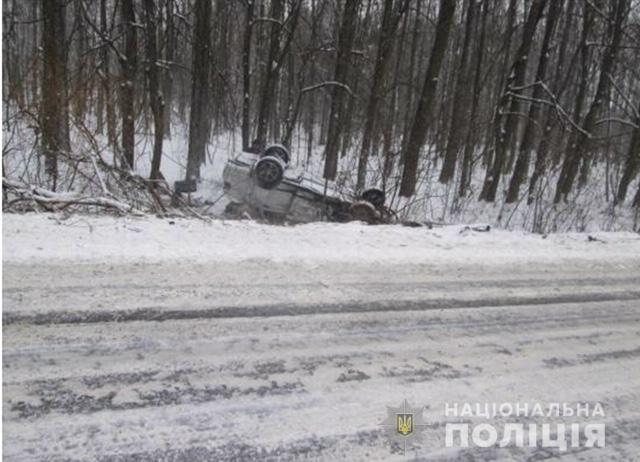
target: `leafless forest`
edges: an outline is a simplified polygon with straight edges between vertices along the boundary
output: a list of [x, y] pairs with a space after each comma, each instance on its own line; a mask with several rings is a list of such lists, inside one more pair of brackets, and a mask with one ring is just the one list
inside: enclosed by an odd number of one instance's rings
[[[449, 208], [490, 203], [527, 207], [542, 216], [545, 210], [566, 206], [588, 186], [596, 184], [611, 215], [622, 209], [638, 214], [640, 196], [640, 0], [44, 0], [3, 0], [3, 180], [6, 208], [34, 204], [50, 211], [74, 202], [124, 211], [166, 210], [164, 197], [172, 187], [163, 177], [163, 144], [177, 133], [187, 133], [184, 178], [199, 179], [208, 141], [221, 134], [237, 133], [245, 150], [276, 142], [305, 146], [301, 158], [319, 164], [325, 179], [346, 182], [359, 191], [373, 182], [402, 201], [420, 201], [425, 180], [439, 183], [447, 193]], [[142, 152], [150, 159], [150, 168], [142, 172], [136, 162]], [[16, 140], [30, 133], [30, 150]], [[353, 158], [352, 168], [340, 169], [344, 158]], [[532, 230], [547, 229], [540, 221], [532, 220]], [[11, 168], [16, 162], [17, 155], [23, 168]]]

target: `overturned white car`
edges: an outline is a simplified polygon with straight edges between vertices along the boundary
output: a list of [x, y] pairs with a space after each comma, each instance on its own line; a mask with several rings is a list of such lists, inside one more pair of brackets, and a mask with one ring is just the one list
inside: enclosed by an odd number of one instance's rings
[[394, 215], [385, 205], [385, 195], [383, 191], [374, 188], [366, 190], [359, 197], [351, 191], [338, 190], [332, 183], [316, 179], [304, 173], [289, 168], [290, 156], [288, 151], [283, 145], [271, 145], [259, 154], [244, 152], [227, 162], [223, 173], [224, 187], [225, 191], [231, 199], [226, 211], [228, 215], [239, 216], [246, 214], [254, 217], [279, 221], [306, 222], [326, 220], [343, 222], [353, 220], [360, 220], [369, 223], [388, 223], [394, 220]]

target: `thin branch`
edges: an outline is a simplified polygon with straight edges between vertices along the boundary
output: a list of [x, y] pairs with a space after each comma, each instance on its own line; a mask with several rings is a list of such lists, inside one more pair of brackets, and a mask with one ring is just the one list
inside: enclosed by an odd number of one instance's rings
[[640, 120], [640, 109], [631, 102], [631, 101], [622, 91], [611, 76], [612, 75], [607, 75], [608, 78], [616, 91], [624, 100], [629, 106], [632, 110], [635, 118]]

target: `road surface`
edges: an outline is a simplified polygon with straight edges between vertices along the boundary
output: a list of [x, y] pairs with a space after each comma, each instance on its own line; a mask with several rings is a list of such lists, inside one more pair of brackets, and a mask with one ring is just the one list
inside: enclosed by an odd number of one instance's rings
[[[4, 458], [8, 461], [56, 461], [407, 460], [637, 460], [640, 453], [640, 272], [637, 264], [570, 264], [499, 267], [465, 266], [290, 265], [256, 261], [230, 264], [64, 265], [9, 264], [4, 266], [3, 387]], [[607, 442], [606, 448], [570, 448], [564, 452], [538, 447], [444, 448], [444, 403], [525, 402], [603, 403]], [[424, 444], [404, 450], [389, 443], [383, 426], [387, 406], [396, 406], [406, 398], [413, 406], [424, 406]]]

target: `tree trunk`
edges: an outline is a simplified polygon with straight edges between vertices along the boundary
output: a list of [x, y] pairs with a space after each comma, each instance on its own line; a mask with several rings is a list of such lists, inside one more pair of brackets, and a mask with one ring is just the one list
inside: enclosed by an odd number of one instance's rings
[[[107, 80], [108, 66], [107, 61], [108, 51], [106, 43], [102, 43], [99, 55], [98, 73], [100, 78], [100, 83], [98, 89], [96, 115], [96, 130], [98, 134], [103, 134], [104, 126], [104, 110], [108, 96], [105, 86]], [[100, 31], [103, 37], [107, 35], [106, 12], [106, 0], [100, 0], [100, 4], [99, 8], [100, 14]]]
[[132, 0], [122, 0], [121, 5], [121, 17], [123, 25], [125, 29], [125, 43], [124, 58], [121, 63], [122, 67], [121, 100], [122, 124], [122, 145], [124, 168], [133, 169], [134, 165], [135, 137], [135, 112], [134, 108], [135, 100], [136, 59], [137, 53], [137, 35], [135, 23], [136, 19]]
[[254, 7], [255, 3], [254, 0], [247, 0], [247, 6], [245, 14], [245, 22], [243, 39], [242, 60], [243, 85], [242, 106], [242, 119], [241, 126], [243, 150], [246, 151], [250, 148], [251, 143], [250, 136], [250, 125], [251, 69], [250, 65], [251, 53], [251, 47], [253, 24]]
[[[530, 105], [528, 117], [525, 130], [519, 150], [513, 174], [511, 178], [506, 200], [507, 203], [512, 203], [517, 201], [520, 191], [520, 187], [526, 178], [537, 125], [540, 112], [540, 105], [534, 101]], [[534, 88], [532, 95], [532, 100], [540, 100], [544, 94], [544, 90], [542, 84], [546, 77], [546, 72], [549, 59], [551, 40], [553, 36], [557, 20], [561, 12], [563, 0], [557, 0], [551, 2], [546, 23], [544, 36], [541, 48], [539, 61], [535, 79], [536, 86]]]
[[174, 69], [175, 65], [176, 33], [174, 25], [174, 0], [166, 0], [166, 34], [165, 56], [166, 68], [164, 71], [163, 88], [164, 105], [164, 133], [167, 138], [171, 139], [171, 120], [173, 93]]
[[146, 67], [149, 96], [149, 101], [153, 117], [154, 127], [154, 142], [150, 176], [151, 181], [161, 179], [160, 170], [162, 155], [162, 149], [164, 137], [163, 131], [164, 127], [164, 103], [160, 87], [158, 66], [157, 39], [157, 29], [156, 24], [157, 18], [155, 4], [154, 0], [144, 0], [146, 40], [145, 40], [147, 60]]
[[[410, 117], [415, 108], [413, 104], [416, 98], [414, 96], [414, 85], [419, 79], [419, 71], [420, 65], [416, 65], [418, 45], [421, 33], [420, 24], [421, 26], [421, 14], [422, 0], [418, 0], [416, 5], [409, 56], [409, 65], [407, 74], [410, 84], [406, 86], [406, 109], [404, 114], [403, 127], [402, 146], [401, 153], [406, 152], [406, 145], [408, 141], [411, 124]], [[403, 164], [404, 162], [403, 154], [400, 155], [400, 163]], [[416, 76], [416, 67], [418, 71]]]
[[[305, 162], [305, 166], [308, 166], [312, 157], [313, 150], [316, 119], [315, 119], [317, 111], [316, 104], [317, 99], [313, 91], [308, 98], [308, 105], [306, 109], [307, 115], [307, 149]], [[317, 46], [318, 36], [317, 30], [318, 28], [319, 19], [322, 15], [316, 13], [316, 0], [311, 0], [310, 10], [312, 19], [310, 41], [310, 46], [313, 47]], [[311, 54], [310, 61], [309, 80], [316, 78], [317, 68], [315, 55]]]
[[366, 178], [368, 157], [369, 157], [377, 118], [377, 114], [379, 103], [383, 96], [382, 90], [387, 64], [390, 54], [393, 49], [393, 39], [401, 18], [405, 11], [408, 5], [408, 1], [404, 0], [400, 0], [394, 7], [394, 0], [385, 0], [384, 5], [381, 28], [379, 36], [378, 47], [369, 99], [367, 107], [366, 115], [358, 166], [356, 191], [360, 191], [364, 188]]
[[[531, 204], [534, 200], [536, 195], [536, 190], [538, 182], [546, 170], [547, 158], [551, 144], [551, 138], [554, 126], [552, 121], [553, 111], [551, 107], [547, 107], [545, 112], [544, 121], [542, 126], [544, 131], [540, 139], [536, 152], [536, 156], [533, 173], [529, 182], [527, 204]], [[569, 0], [565, 15], [565, 19], [560, 47], [557, 60], [552, 90], [558, 99], [563, 89], [563, 85], [564, 77], [563, 72], [569, 68], [569, 76], [573, 67], [571, 63], [567, 67], [565, 64], [566, 54], [572, 30], [575, 0]], [[585, 72], [585, 80], [588, 73], [589, 72]]]
[[3, 26], [3, 55], [4, 77], [8, 84], [6, 91], [8, 99], [15, 101], [19, 107], [24, 107], [24, 89], [23, 72], [21, 71], [19, 47], [19, 39], [18, 28], [16, 24], [19, 13], [18, 11], [17, 0], [11, 0], [11, 6], [9, 10], [7, 2], [4, 3]]
[[[271, 24], [269, 47], [267, 62], [261, 95], [258, 118], [258, 123], [256, 140], [256, 144], [261, 150], [265, 147], [267, 140], [268, 130], [273, 117], [274, 105], [277, 99], [276, 95], [277, 85], [281, 67], [294, 34], [300, 10], [301, 3], [299, 1], [292, 6], [292, 10], [288, 19], [283, 22], [284, 4], [284, 0], [273, 0], [271, 7], [271, 19], [281, 24]], [[282, 32], [284, 28], [284, 22], [290, 23], [290, 30], [287, 36], [284, 47], [281, 46]]]
[[600, 110], [608, 101], [607, 96], [609, 92], [611, 75], [614, 69], [623, 32], [623, 26], [628, 13], [629, 0], [616, 0], [612, 2], [611, 22], [613, 26], [611, 43], [603, 54], [596, 93], [581, 125], [582, 129], [576, 136], [575, 142], [571, 144], [565, 158], [556, 188], [555, 203], [565, 200], [572, 189], [581, 161], [589, 162], [586, 157], [590, 147], [590, 139]]
[[638, 188], [634, 197], [632, 204], [633, 207], [640, 208], [640, 182], [638, 185]]
[[[618, 190], [614, 201], [615, 205], [623, 203], [626, 197], [627, 191], [630, 184], [637, 175], [640, 168], [640, 114], [636, 114], [635, 125], [629, 145], [622, 177], [620, 181]], [[640, 105], [635, 106], [640, 108]]]
[[436, 28], [436, 33], [423, 86], [421, 95], [411, 129], [404, 157], [405, 161], [400, 191], [400, 196], [409, 197], [414, 194], [416, 185], [419, 154], [425, 142], [436, 92], [441, 66], [447, 48], [451, 26], [453, 22], [456, 4], [456, 0], [440, 0], [438, 18]]
[[[516, 55], [514, 64], [496, 111], [495, 124], [495, 154], [492, 165], [487, 169], [486, 175], [480, 199], [489, 202], [495, 201], [496, 195], [500, 180], [507, 158], [507, 151], [517, 133], [520, 108], [520, 102], [518, 98], [510, 93], [519, 93], [525, 81], [528, 56], [535, 34], [536, 28], [548, 0], [532, 0], [530, 9], [524, 29], [520, 46]], [[508, 113], [503, 114], [504, 110]]]
[[[493, 95], [496, 101], [500, 101], [503, 94], [506, 80], [509, 79], [511, 62], [511, 44], [516, 42], [514, 35], [516, 28], [516, 12], [519, 0], [509, 0], [509, 4], [507, 12], [507, 23], [505, 33], [502, 39], [501, 65], [499, 73], [495, 80], [497, 85], [494, 91]], [[489, 148], [495, 141], [495, 137], [491, 130], [487, 129], [485, 131], [485, 146], [483, 159], [484, 165], [490, 166], [493, 154]], [[528, 11], [526, 3], [525, 6], [525, 11]], [[494, 120], [495, 118], [497, 114], [494, 114]]]
[[75, 51], [69, 54], [74, 57], [71, 67], [73, 71], [70, 76], [71, 88], [71, 105], [75, 119], [83, 122], [85, 116], [88, 104], [90, 80], [92, 79], [86, 69], [94, 67], [88, 61], [94, 55], [88, 53], [89, 37], [82, 10], [82, 0], [74, 0], [74, 6], [73, 35], [75, 39], [70, 42], [75, 43]]
[[43, 30], [43, 52], [44, 66], [42, 84], [42, 112], [41, 116], [42, 148], [45, 160], [45, 169], [50, 181], [50, 189], [56, 191], [58, 180], [58, 157], [63, 152], [68, 152], [70, 148], [68, 133], [67, 67], [65, 43], [66, 39], [65, 30], [65, 0], [42, 0]]
[[[344, 119], [346, 89], [335, 85], [332, 90], [331, 106], [329, 115], [327, 139], [325, 151], [324, 179], [334, 180], [337, 172], [338, 154], [340, 149], [342, 134], [342, 123]], [[346, 85], [352, 46], [355, 36], [355, 28], [360, 0], [346, 0], [338, 40], [338, 46], [334, 81]]]
[[462, 132], [464, 128], [463, 121], [463, 114], [466, 108], [465, 89], [467, 86], [467, 64], [470, 45], [474, 22], [476, 1], [474, 0], [468, 0], [464, 36], [462, 47], [462, 52], [457, 72], [457, 77], [454, 92], [449, 131], [444, 159], [439, 179], [440, 183], [448, 184], [454, 177], [460, 143], [462, 140]]
[[486, 25], [489, 8], [489, 0], [484, 0], [482, 6], [482, 17], [478, 42], [476, 66], [475, 67], [471, 107], [468, 119], [467, 127], [458, 192], [458, 197], [461, 198], [465, 196], [467, 188], [471, 178], [472, 163], [475, 146], [475, 129], [478, 107], [480, 98], [481, 88], [482, 66], [484, 57], [486, 33]]
[[210, 25], [212, 8], [210, 0], [197, 0], [195, 5], [196, 21], [193, 38], [192, 65], [191, 106], [190, 112], [189, 141], [186, 177], [189, 181], [199, 179], [200, 175], [200, 167], [204, 161], [209, 127], [207, 126], [210, 120], [207, 114], [209, 107], [208, 101], [210, 96], [209, 87], [209, 78], [211, 62], [211, 38]]

